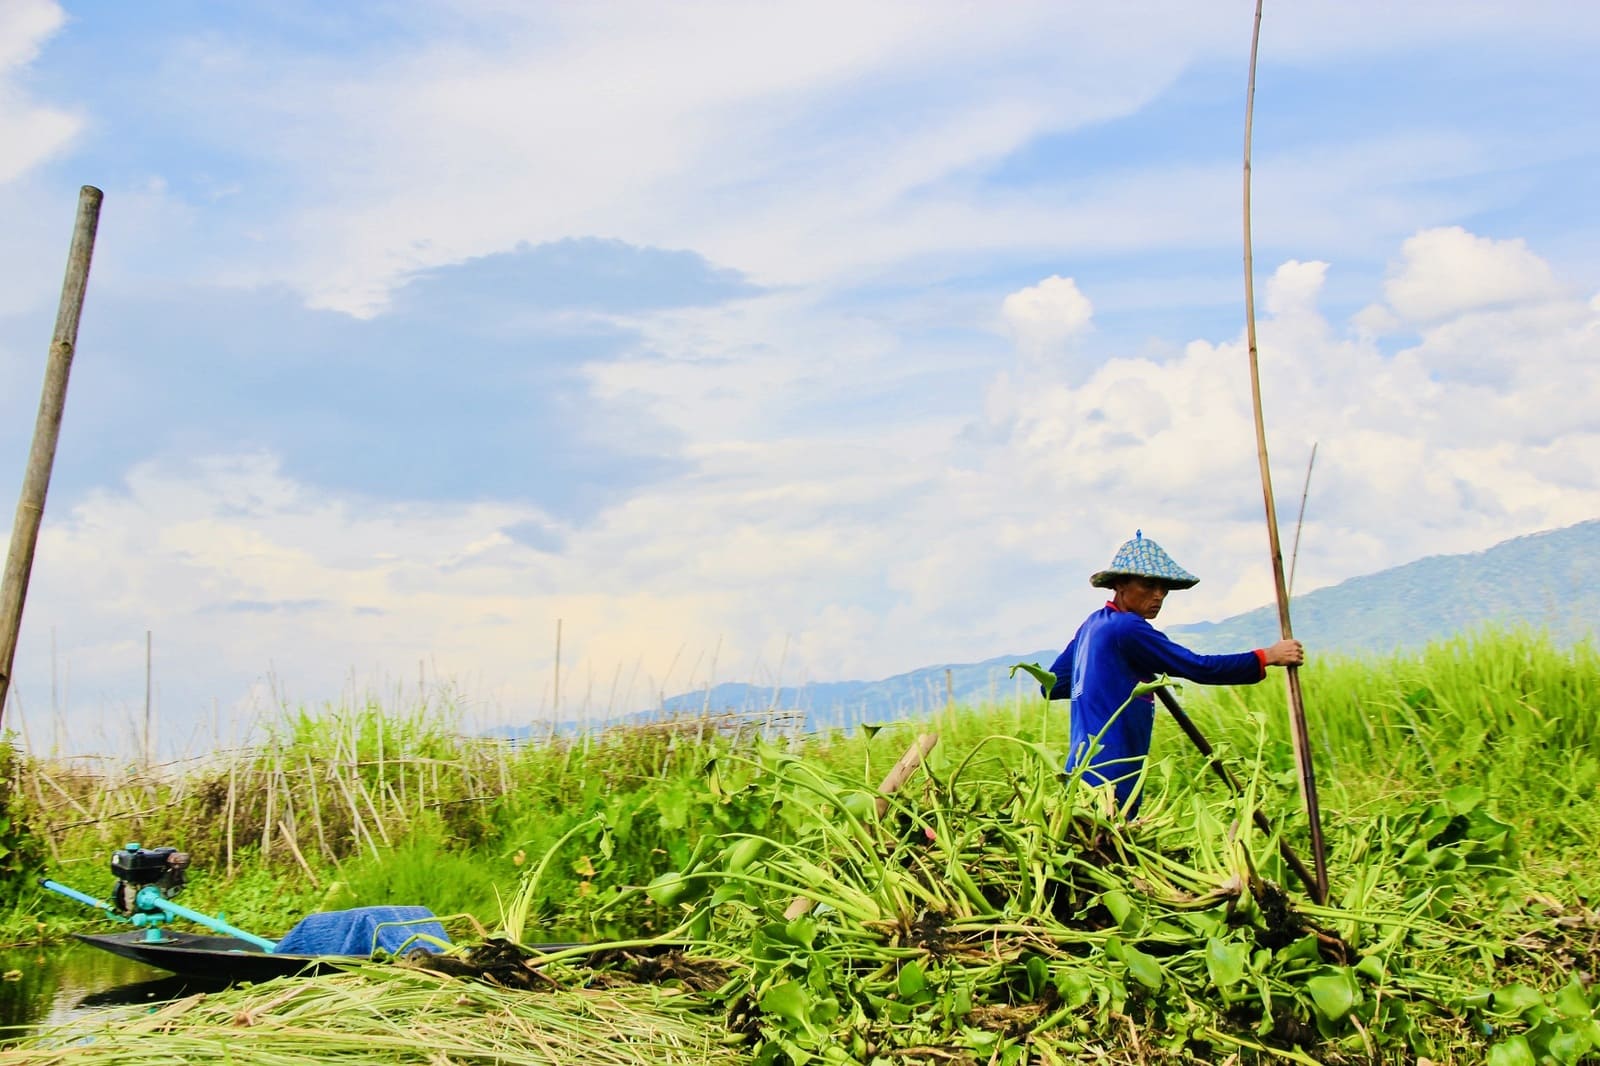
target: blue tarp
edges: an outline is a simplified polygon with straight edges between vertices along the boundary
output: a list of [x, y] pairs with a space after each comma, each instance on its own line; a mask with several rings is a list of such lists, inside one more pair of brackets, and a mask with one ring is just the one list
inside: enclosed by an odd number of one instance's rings
[[[370, 906], [339, 911], [314, 913], [303, 919], [278, 942], [275, 953], [301, 955], [336, 955], [369, 957], [376, 948], [395, 954], [407, 939], [418, 934], [424, 934], [448, 942], [448, 935], [427, 908], [419, 906]], [[407, 950], [438, 951], [437, 945], [415, 940]], [[404, 925], [387, 923], [412, 922]]]

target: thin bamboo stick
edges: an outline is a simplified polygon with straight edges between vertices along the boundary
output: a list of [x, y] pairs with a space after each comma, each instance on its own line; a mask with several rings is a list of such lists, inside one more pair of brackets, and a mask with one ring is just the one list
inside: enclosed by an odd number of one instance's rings
[[268, 864], [270, 857], [271, 836], [273, 827], [275, 791], [273, 774], [267, 773], [265, 777], [265, 793], [264, 802], [265, 806], [259, 857], [261, 862], [264, 866]]
[[237, 782], [237, 755], [229, 764], [229, 784], [227, 802], [226, 852], [225, 877], [230, 880], [233, 874], [234, 858], [234, 836]]
[[[1257, 0], [1252, 35], [1245, 126], [1243, 173], [1243, 233], [1247, 343], [1257, 449], [1281, 634], [1284, 639], [1292, 638], [1287, 591], [1267, 449], [1261, 393], [1254, 299], [1251, 218], [1251, 150], [1257, 62], [1263, 0]], [[1316, 878], [1315, 902], [1322, 904], [1328, 895], [1328, 876], [1314, 769], [1297, 666], [1288, 666], [1285, 670], [1294, 749], [1303, 799], [1309, 823]]]
[[320, 881], [304, 857], [296, 843], [294, 834], [289, 826], [280, 820], [278, 824], [282, 838], [292, 855], [308, 878], [313, 888], [320, 889]]
[[335, 858], [326, 841], [325, 829], [321, 811], [319, 792], [312, 762], [308, 752], [305, 759], [307, 781], [310, 793], [313, 817], [318, 842], [319, 852], [330, 859]]

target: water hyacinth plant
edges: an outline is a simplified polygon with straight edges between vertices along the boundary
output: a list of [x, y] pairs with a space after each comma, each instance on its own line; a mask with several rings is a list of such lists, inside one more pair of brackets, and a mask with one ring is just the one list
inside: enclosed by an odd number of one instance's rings
[[[1440, 1056], [1574, 1062], [1600, 1046], [1596, 991], [1574, 975], [1547, 994], [1508, 976], [1515, 931], [1548, 926], [1545, 915], [1523, 908], [1514, 834], [1469, 787], [1387, 817], [1337, 827], [1341, 880], [1329, 906], [1298, 902], [1285, 890], [1280, 858], [1249, 817], [1259, 792], [1211, 798], [1155, 781], [1142, 817], [1130, 825], [1107, 815], [1061, 771], [1061, 754], [1043, 745], [995, 735], [888, 803], [886, 818], [872, 817], [881, 796], [792, 753], [769, 748], [753, 759], [745, 788], [762, 793], [796, 833], [790, 841], [737, 833], [647, 890], [685, 913], [677, 936], [738, 967], [720, 992], [732, 1031], [749, 1035], [758, 1061], [898, 1061], [909, 1055], [962, 1061], [1052, 1061], [1135, 1052], [1203, 1062], [1233, 1054], [1308, 1062]], [[998, 776], [971, 772], [991, 749], [1008, 749]], [[816, 902], [798, 917], [786, 906], [797, 897]]]

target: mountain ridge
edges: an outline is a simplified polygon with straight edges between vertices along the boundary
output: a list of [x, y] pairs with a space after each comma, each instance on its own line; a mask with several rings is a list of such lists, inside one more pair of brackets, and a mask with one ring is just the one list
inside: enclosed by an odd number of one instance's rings
[[[1430, 556], [1295, 597], [1292, 608], [1295, 633], [1314, 654], [1357, 656], [1414, 651], [1430, 642], [1488, 626], [1527, 627], [1543, 632], [1561, 646], [1595, 639], [1600, 624], [1600, 518], [1510, 539], [1478, 552]], [[1032, 681], [1010, 679], [1010, 666], [1022, 661], [1049, 667], [1060, 651], [1058, 647], [967, 662], [928, 665], [875, 681], [828, 681], [776, 687], [730, 681], [669, 697], [657, 708], [624, 718], [623, 722], [703, 712], [749, 714], [770, 710], [798, 712], [809, 730], [845, 727], [931, 711], [947, 703], [992, 700], [1026, 691]], [[1276, 605], [1266, 605], [1222, 620], [1173, 626], [1164, 630], [1175, 640], [1201, 653], [1255, 648], [1275, 638], [1278, 630]]]

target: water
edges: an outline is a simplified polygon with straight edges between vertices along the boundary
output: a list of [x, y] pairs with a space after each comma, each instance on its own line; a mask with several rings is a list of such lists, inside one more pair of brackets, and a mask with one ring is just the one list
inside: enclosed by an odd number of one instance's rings
[[7, 1046], [26, 1033], [21, 1027], [62, 1024], [111, 1007], [152, 1008], [193, 991], [214, 988], [75, 942], [40, 948], [0, 949], [0, 998], [0, 1047]]

